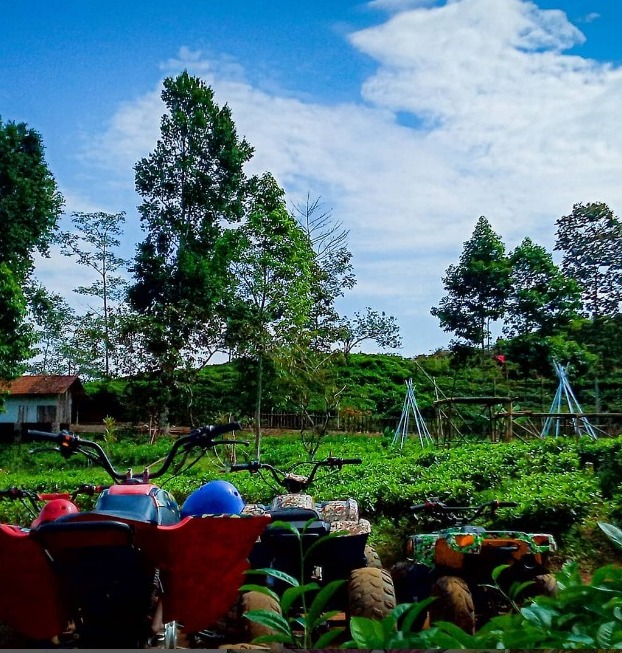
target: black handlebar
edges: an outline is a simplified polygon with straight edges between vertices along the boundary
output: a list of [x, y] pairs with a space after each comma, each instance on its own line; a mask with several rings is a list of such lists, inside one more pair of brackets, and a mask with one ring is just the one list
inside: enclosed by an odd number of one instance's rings
[[464, 520], [471, 521], [482, 514], [487, 510], [493, 513], [498, 509], [505, 508], [517, 507], [518, 503], [511, 501], [502, 501], [494, 500], [475, 506], [449, 506], [436, 499], [430, 499], [423, 503], [411, 506], [411, 510], [415, 513], [423, 511], [436, 516], [442, 516], [449, 520], [453, 519], [457, 521]]
[[[328, 458], [318, 461], [304, 461], [295, 463], [287, 470], [282, 470], [271, 465], [254, 460], [247, 463], [242, 463], [231, 465], [229, 469], [231, 472], [248, 471], [251, 473], [256, 473], [262, 470], [269, 471], [277, 484], [292, 493], [300, 492], [310, 486], [314, 478], [317, 471], [320, 467], [328, 467], [340, 470], [345, 465], [362, 463], [362, 459], [358, 458], [341, 458], [330, 456]], [[296, 468], [301, 466], [312, 466], [309, 476], [298, 475], [293, 473]]]
[[[104, 469], [114, 481], [124, 481], [132, 478], [131, 473], [123, 473], [116, 470], [105, 452], [99, 444], [82, 438], [75, 434], [64, 430], [57, 434], [34, 430], [28, 430], [28, 435], [34, 440], [54, 443], [58, 445], [58, 449], [63, 457], [69, 457], [75, 453], [80, 453], [90, 460]], [[215, 438], [223, 434], [241, 429], [240, 423], [232, 422], [227, 424], [217, 425], [208, 425], [195, 429], [188, 434], [179, 438], [175, 441], [157, 472], [149, 473], [149, 466], [145, 468], [142, 478], [143, 482], [162, 476], [169, 468], [180, 451], [187, 454], [194, 448], [208, 449], [220, 444], [244, 444], [240, 441], [216, 440]]]

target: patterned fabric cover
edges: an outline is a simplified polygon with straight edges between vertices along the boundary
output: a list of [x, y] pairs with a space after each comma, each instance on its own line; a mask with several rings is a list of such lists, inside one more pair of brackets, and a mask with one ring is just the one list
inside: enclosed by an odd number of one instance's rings
[[361, 519], [358, 521], [333, 521], [330, 523], [331, 527], [331, 532], [340, 531], [347, 531], [349, 535], [369, 534], [371, 531], [371, 526], [369, 521], [365, 519]]
[[315, 503], [313, 498], [311, 495], [303, 494], [286, 494], [275, 497], [271, 505], [271, 509], [274, 510], [282, 508], [295, 507], [300, 508], [315, 509]]
[[264, 506], [260, 504], [246, 504], [242, 510], [241, 514], [249, 515], [253, 515], [257, 516], [266, 514], [268, 512]]
[[349, 498], [345, 500], [336, 500], [323, 502], [319, 506], [318, 511], [322, 519], [328, 522], [341, 521], [346, 521], [359, 522], [359, 515], [358, 504], [354, 499]]

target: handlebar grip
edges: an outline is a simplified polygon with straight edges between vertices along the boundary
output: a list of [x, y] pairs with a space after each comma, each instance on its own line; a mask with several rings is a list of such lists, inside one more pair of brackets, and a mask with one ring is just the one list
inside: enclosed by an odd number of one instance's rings
[[60, 442], [61, 436], [64, 434], [58, 433], [53, 433], [35, 430], [28, 430], [27, 433], [33, 441], [48, 441], [56, 443]]
[[239, 471], [246, 471], [255, 472], [259, 470], [262, 465], [257, 461], [252, 461], [248, 463], [244, 463], [234, 464], [230, 466], [230, 471], [234, 472]]
[[226, 433], [242, 429], [241, 425], [237, 422], [229, 422], [231, 423], [217, 425], [213, 425], [206, 427], [211, 436], [214, 437]]
[[360, 458], [346, 458], [341, 460], [342, 464], [362, 464], [362, 459]]
[[244, 463], [242, 464], [234, 464], [230, 466], [229, 471], [233, 472], [250, 470], [254, 468], [249, 464]]
[[517, 507], [519, 503], [512, 501], [503, 501], [501, 502], [497, 502], [496, 508]]
[[186, 437], [195, 444], [205, 446], [211, 445], [215, 438], [225, 433], [227, 433], [241, 429], [241, 425], [235, 421], [227, 424], [213, 425], [208, 425], [195, 429]]
[[0, 490], [0, 498], [7, 498], [16, 499], [22, 497], [22, 490], [15, 488], [9, 488], [5, 490]]

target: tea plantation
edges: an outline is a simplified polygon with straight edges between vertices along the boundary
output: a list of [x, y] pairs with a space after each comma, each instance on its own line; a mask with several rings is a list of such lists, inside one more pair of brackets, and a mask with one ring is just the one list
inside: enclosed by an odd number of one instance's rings
[[[565, 560], [577, 560], [586, 575], [605, 562], [621, 560], [620, 554], [597, 526], [597, 521], [622, 524], [622, 438], [544, 438], [526, 442], [465, 444], [448, 449], [422, 448], [417, 440], [408, 439], [403, 448], [393, 447], [389, 437], [333, 435], [325, 438], [316, 456], [361, 457], [363, 464], [346, 466], [339, 472], [327, 477], [318, 476], [310, 491], [319, 500], [353, 497], [358, 500], [362, 514], [372, 522], [372, 540], [387, 565], [401, 558], [405, 536], [427, 525], [412, 518], [409, 507], [433, 496], [451, 504], [477, 504], [494, 499], [517, 502], [517, 507], [499, 510], [494, 522], [482, 525], [553, 533], [560, 544], [556, 562], [559, 567]], [[108, 483], [105, 472], [77, 456], [67, 460], [38, 444], [25, 443], [0, 446], [0, 490], [13, 486], [41, 490], [61, 489], [70, 491], [82, 483]], [[196, 487], [213, 478], [224, 478], [235, 483], [247, 501], [267, 503], [277, 492], [256, 475], [225, 473], [228, 451], [218, 458], [208, 454], [183, 476], [165, 478], [164, 484], [181, 502]], [[166, 455], [172, 440], [164, 437], [151, 446], [137, 435], [102, 444], [118, 469], [132, 468], [136, 471]], [[282, 468], [308, 459], [296, 434], [263, 437], [262, 461]], [[31, 518], [23, 506], [7, 501], [0, 503], [0, 517], [5, 521], [28, 524]], [[251, 447], [236, 447], [238, 463], [249, 458]], [[81, 506], [88, 507], [88, 498]]]

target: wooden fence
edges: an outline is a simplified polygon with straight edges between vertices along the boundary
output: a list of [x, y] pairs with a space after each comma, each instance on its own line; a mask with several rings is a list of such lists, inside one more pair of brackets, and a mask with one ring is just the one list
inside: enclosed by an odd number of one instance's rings
[[[382, 433], [386, 427], [394, 429], [398, 426], [399, 416], [391, 418], [380, 418], [368, 415], [343, 415], [339, 416], [330, 416], [328, 420], [328, 431], [355, 433]], [[304, 415], [293, 413], [267, 413], [261, 415], [262, 428], [300, 431], [303, 426], [307, 429], [311, 429], [311, 423]], [[310, 415], [312, 422], [316, 424], [322, 424], [326, 420], [326, 415]]]

